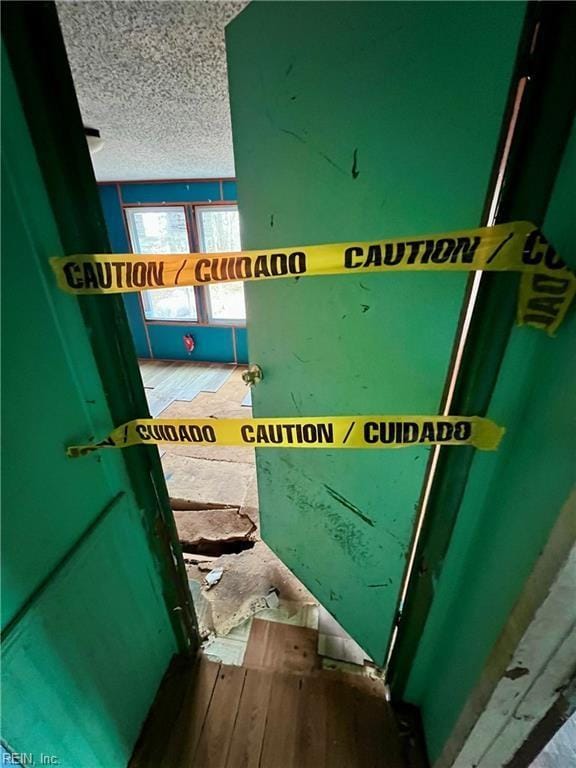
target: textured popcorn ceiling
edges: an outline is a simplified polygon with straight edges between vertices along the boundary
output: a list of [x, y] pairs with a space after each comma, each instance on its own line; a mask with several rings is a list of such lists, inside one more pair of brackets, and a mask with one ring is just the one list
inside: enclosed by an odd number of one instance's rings
[[105, 145], [93, 158], [97, 180], [124, 180], [234, 176], [234, 168], [228, 94], [224, 34], [224, 27], [248, 2], [215, 2], [190, 0], [186, 2], [126, 0], [119, 2], [92, 2], [58, 2], [57, 6], [84, 124], [100, 130]]

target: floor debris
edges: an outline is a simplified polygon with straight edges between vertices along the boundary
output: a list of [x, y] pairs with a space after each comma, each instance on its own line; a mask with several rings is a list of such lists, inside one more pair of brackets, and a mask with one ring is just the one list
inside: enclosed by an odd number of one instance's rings
[[[213, 569], [222, 568], [226, 577], [218, 584], [204, 595], [210, 603], [212, 626], [208, 628], [213, 634], [226, 635], [232, 629], [261, 610], [269, 609], [267, 598], [273, 588], [282, 599], [297, 605], [316, 603], [312, 596], [262, 541], [256, 541], [252, 549], [233, 555], [224, 555], [214, 560]], [[191, 564], [187, 566], [188, 577], [202, 584], [205, 575], [198, 566]]]
[[273, 587], [265, 598], [268, 608], [273, 609], [278, 608], [280, 603], [278, 594], [278, 590]]
[[208, 572], [204, 578], [206, 584], [206, 588], [209, 589], [219, 583], [222, 578], [224, 572], [222, 568], [217, 569], [213, 569]]
[[238, 543], [252, 543], [256, 527], [253, 521], [237, 509], [233, 508], [227, 509], [222, 509], [181, 511], [174, 511], [174, 515], [179, 537], [183, 550], [189, 553], [216, 556], [227, 553], [236, 552], [251, 547], [236, 547]]
[[168, 446], [162, 459], [162, 463], [170, 496], [193, 501], [198, 503], [209, 502], [240, 507], [255, 476], [255, 466], [251, 464], [190, 457], [174, 453], [173, 446]]
[[185, 565], [193, 565], [197, 567], [200, 571], [205, 572], [209, 571], [213, 569], [214, 556], [195, 555], [191, 555], [187, 552], [183, 552], [183, 556]]
[[372, 663], [371, 659], [356, 642], [336, 621], [323, 606], [319, 606], [318, 651], [321, 656], [355, 665], [363, 666], [367, 663]]
[[[317, 633], [317, 651], [325, 667], [365, 674], [371, 662], [362, 650], [260, 539], [257, 484], [254, 449], [246, 448], [191, 446], [161, 446], [164, 471], [195, 607], [204, 652], [211, 660], [234, 665], [242, 665], [254, 618], [312, 629]], [[167, 363], [168, 386], [162, 388], [162, 363], [158, 360], [144, 371], [145, 381], [157, 389], [147, 390], [147, 396], [158, 401], [165, 391], [175, 396], [162, 413], [162, 418], [245, 418], [252, 414], [249, 409], [250, 397], [242, 378], [243, 366], [224, 372], [202, 365], [197, 373], [179, 370], [194, 365], [190, 363]], [[207, 389], [213, 375], [217, 379], [214, 392], [200, 391], [200, 383]]]

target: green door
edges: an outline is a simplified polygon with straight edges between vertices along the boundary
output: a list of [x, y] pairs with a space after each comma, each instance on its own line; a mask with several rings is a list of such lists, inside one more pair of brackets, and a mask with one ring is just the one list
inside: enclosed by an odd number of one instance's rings
[[172, 520], [156, 454], [145, 447], [76, 459], [66, 458], [65, 447], [143, 413], [145, 401], [120, 297], [93, 297], [87, 301], [68, 296], [57, 288], [48, 261], [49, 257], [108, 247], [87, 147], [53, 3], [7, 3], [2, 8], [2, 387], [3, 394], [1, 692], [2, 764], [15, 764], [32, 754], [36, 764], [56, 762], [62, 768], [119, 768], [126, 765], [171, 656], [195, 643], [181, 555], [168, 524]]
[[[233, 128], [243, 247], [256, 248], [412, 235], [478, 226], [486, 198], [525, 9], [524, 3], [342, 3], [253, 3], [228, 26], [227, 35]], [[465, 274], [403, 274], [293, 279], [246, 286], [250, 360], [263, 368], [264, 379], [253, 392], [254, 416], [438, 413], [466, 286]], [[379, 452], [277, 449], [259, 450], [257, 460], [263, 538], [378, 664], [384, 661], [406, 563], [428, 455], [426, 448]]]

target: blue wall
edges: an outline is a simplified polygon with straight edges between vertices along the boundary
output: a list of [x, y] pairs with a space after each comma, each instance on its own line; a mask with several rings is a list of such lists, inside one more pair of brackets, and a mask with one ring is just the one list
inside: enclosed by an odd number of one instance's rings
[[220, 182], [216, 180], [205, 182], [172, 182], [150, 183], [133, 183], [120, 185], [122, 200], [125, 204], [151, 204], [193, 202], [205, 203], [221, 200], [220, 189]]
[[[247, 331], [245, 327], [151, 322], [144, 320], [139, 294], [131, 293], [123, 296], [137, 355], [141, 358], [168, 359], [187, 359], [203, 361], [248, 363]], [[180, 181], [124, 183], [105, 183], [98, 185], [112, 251], [116, 253], [130, 253], [130, 248], [121, 205], [145, 204], [156, 205], [168, 203], [205, 203], [221, 201], [236, 202], [236, 182], [232, 180], [216, 180], [202, 181]], [[183, 335], [191, 332], [196, 343], [193, 354], [188, 354], [183, 343]]]

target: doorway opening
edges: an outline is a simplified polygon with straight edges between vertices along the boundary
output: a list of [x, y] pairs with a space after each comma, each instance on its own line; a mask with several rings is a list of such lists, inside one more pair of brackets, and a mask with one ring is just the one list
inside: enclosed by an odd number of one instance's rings
[[[191, 73], [189, 64], [201, 58], [202, 47], [214, 44], [208, 57], [216, 74], [226, 71], [215, 59], [224, 60], [223, 37], [224, 19], [217, 4], [146, 4], [138, 11], [136, 31], [133, 26], [134, 16], [116, 5], [64, 4], [58, 6], [84, 122], [99, 132], [101, 140], [93, 160], [112, 251], [118, 253], [205, 253], [240, 250], [240, 225], [233, 165], [223, 163], [213, 140], [222, 127], [202, 113], [206, 92], [221, 94], [205, 81], [206, 69]], [[261, 539], [255, 455], [251, 449], [201, 448], [165, 445], [158, 454], [183, 556], [174, 547], [180, 567], [183, 562], [198, 621], [203, 658], [212, 664], [310, 676], [316, 682], [348, 675], [343, 689], [351, 696], [359, 678], [375, 693], [374, 713], [385, 709], [385, 688], [382, 672]], [[250, 395], [241, 377], [249, 361], [243, 287], [241, 283], [173, 288], [123, 296], [150, 415], [155, 418], [248, 418], [252, 415]], [[335, 718], [340, 717], [340, 697], [329, 683]], [[269, 213], [265, 224], [272, 229], [280, 225], [280, 216]], [[290, 676], [289, 685], [299, 691], [309, 684]], [[186, 30], [192, 30], [193, 55], [187, 50]], [[349, 502], [338, 494], [337, 503], [352, 514]], [[139, 34], [160, 35], [153, 46]], [[201, 156], [206, 144], [210, 145], [210, 164]], [[184, 68], [183, 79], [174, 76], [180, 62]], [[228, 112], [227, 91], [224, 87], [223, 113]], [[170, 134], [171, 122], [180, 122], [180, 129]], [[147, 457], [158, 467], [153, 448]], [[110, 98], [111, 92], [123, 94], [121, 101]], [[209, 33], [204, 43], [196, 37]], [[171, 91], [184, 83], [181, 93]]]
[[[318, 631], [317, 651], [334, 665], [340, 662], [354, 664], [363, 672], [366, 655], [261, 539], [255, 455], [253, 448], [164, 444], [158, 447], [159, 455], [181, 546], [205, 654], [213, 661], [242, 664], [254, 618], [277, 621]], [[150, 413], [153, 418], [182, 419], [252, 418], [252, 392], [242, 378], [248, 368], [245, 348], [246, 314], [242, 282], [142, 292], [138, 299], [138, 309], [145, 332], [149, 356], [139, 358], [139, 368]], [[175, 253], [240, 251], [240, 229], [237, 205], [226, 200], [210, 204], [156, 205], [124, 204], [121, 184], [119, 194], [126, 234], [132, 253]], [[150, 197], [162, 197], [157, 184], [150, 183]]]
[[[232, 148], [223, 28], [247, 4], [241, 3], [218, 4], [149, 4], [138, 13], [138, 27], [154, 35], [155, 61], [148, 60], [149, 47], [134, 33], [132, 16], [119, 7], [94, 10], [90, 4], [59, 4], [58, 11], [81, 111], [90, 136], [97, 130], [99, 140], [91, 155], [113, 252], [190, 254], [241, 250], [241, 229]], [[354, 664], [362, 674], [376, 668], [361, 649], [262, 540], [260, 528], [255, 452], [249, 448], [159, 445], [159, 455], [205, 650], [212, 660], [241, 664], [253, 617], [297, 625], [317, 632], [317, 650], [328, 664]], [[251, 418], [251, 392], [242, 379], [248, 365], [248, 334], [243, 283], [210, 283], [194, 287], [181, 286], [123, 296], [150, 415], [154, 418]], [[185, 74], [165, 82], [165, 73], [180, 70]], [[110, 98], [111, 87], [124, 95], [120, 103]], [[158, 102], [158, 84], [166, 85]], [[176, 50], [172, 44], [174, 35], [180, 40]]]

